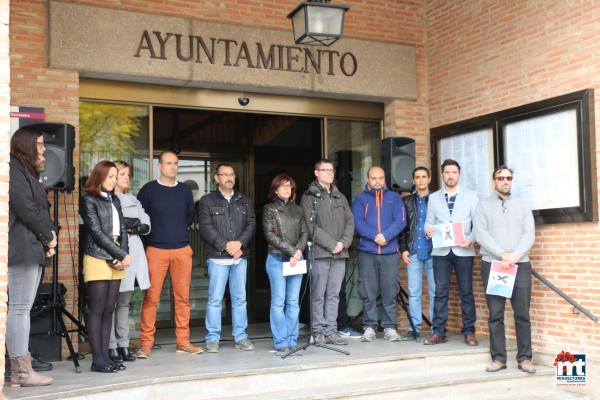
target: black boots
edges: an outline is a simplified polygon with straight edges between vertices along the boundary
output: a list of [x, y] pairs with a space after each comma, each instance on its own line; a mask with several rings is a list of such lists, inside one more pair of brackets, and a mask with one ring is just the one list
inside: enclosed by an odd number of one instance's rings
[[36, 354], [32, 354], [32, 362], [31, 362], [33, 370], [37, 372], [48, 371], [53, 369], [53, 367], [52, 363], [41, 360]]
[[132, 362], [136, 360], [136, 357], [132, 354], [130, 352], [128, 347], [118, 347], [117, 350], [123, 361], [128, 362]]
[[123, 361], [123, 359], [117, 349], [109, 349], [109, 359], [116, 363], [119, 363]]
[[120, 363], [124, 361], [127, 362], [132, 362], [136, 360], [136, 357], [130, 353], [128, 348], [126, 347], [119, 347], [115, 349], [109, 349], [109, 359], [116, 363]]

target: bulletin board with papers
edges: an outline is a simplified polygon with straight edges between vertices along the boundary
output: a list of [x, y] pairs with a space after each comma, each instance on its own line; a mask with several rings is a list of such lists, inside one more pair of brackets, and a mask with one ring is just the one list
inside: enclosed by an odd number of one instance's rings
[[527, 201], [531, 207], [537, 224], [572, 223], [598, 220], [597, 205], [593, 198], [597, 179], [594, 158], [594, 96], [591, 88], [446, 125], [430, 129], [433, 153], [432, 166], [437, 173], [432, 174], [432, 187], [443, 187], [439, 167], [445, 158], [458, 160], [461, 166], [460, 187], [466, 187], [478, 193], [483, 198], [493, 194], [491, 173], [496, 166], [505, 165], [513, 170], [514, 179], [511, 192], [513, 196]]

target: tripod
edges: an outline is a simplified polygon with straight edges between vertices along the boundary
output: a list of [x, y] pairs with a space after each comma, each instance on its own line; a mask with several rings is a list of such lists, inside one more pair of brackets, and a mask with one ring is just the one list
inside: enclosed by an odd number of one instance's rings
[[[52, 271], [51, 301], [48, 306], [52, 312], [52, 333], [65, 339], [70, 353], [70, 357], [75, 367], [77, 374], [82, 372], [80, 367], [78, 358], [79, 354], [75, 352], [69, 333], [76, 332], [87, 336], [87, 329], [74, 316], [65, 309], [65, 304], [64, 297], [59, 294], [58, 271], [58, 243], [57, 243], [53, 260]], [[54, 201], [53, 214], [56, 231], [57, 240], [58, 240], [60, 227], [58, 220], [58, 190], [54, 190]], [[72, 323], [76, 325], [77, 329], [72, 330], [68, 330], [62, 316], [66, 316]]]
[[[407, 302], [408, 298], [408, 294], [399, 282], [399, 291], [396, 298], [397, 303], [403, 308], [407, 316], [410, 325], [413, 333], [417, 333], [417, 331], [413, 321], [410, 315], [409, 306]], [[429, 319], [422, 313], [422, 319], [425, 323], [431, 327], [431, 323]], [[432, 299], [429, 301], [433, 301]]]
[[308, 243], [308, 255], [307, 259], [308, 267], [308, 285], [310, 309], [310, 335], [307, 343], [301, 346], [300, 346], [281, 357], [282, 359], [294, 354], [301, 350], [306, 350], [310, 345], [338, 352], [346, 355], [350, 355], [350, 352], [333, 347], [325, 344], [317, 343], [314, 338], [313, 334], [312, 293], [312, 269], [314, 261], [314, 254], [313, 247], [315, 235], [315, 229], [317, 221], [316, 217], [317, 215], [317, 206], [319, 198], [313, 194], [313, 202], [311, 212], [310, 220], [314, 222], [310, 231], [310, 240]]

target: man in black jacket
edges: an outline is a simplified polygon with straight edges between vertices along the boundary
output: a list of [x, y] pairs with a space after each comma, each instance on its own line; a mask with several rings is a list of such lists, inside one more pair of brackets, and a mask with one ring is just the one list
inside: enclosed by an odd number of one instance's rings
[[247, 261], [250, 243], [256, 231], [256, 219], [254, 210], [249, 198], [235, 189], [235, 170], [231, 164], [219, 164], [214, 175], [217, 190], [202, 197], [198, 203], [197, 208], [200, 233], [204, 241], [209, 273], [209, 289], [205, 323], [207, 334], [205, 339], [207, 352], [218, 353], [221, 333], [221, 311], [225, 287], [229, 281], [232, 310], [232, 332], [235, 342], [235, 348], [246, 351], [254, 350], [254, 346], [247, 335], [246, 281]]
[[427, 272], [427, 281], [429, 292], [429, 317], [433, 319], [433, 310], [435, 290], [435, 283], [433, 273], [431, 251], [432, 247], [431, 240], [426, 236], [424, 231], [429, 193], [430, 171], [425, 167], [419, 166], [413, 170], [413, 181], [416, 192], [404, 198], [407, 216], [407, 225], [400, 237], [400, 248], [403, 260], [407, 267], [408, 288], [409, 296], [409, 314], [415, 329], [414, 331], [410, 325], [407, 333], [402, 336], [402, 340], [420, 340], [422, 317], [421, 299], [422, 295], [422, 278], [423, 272]]

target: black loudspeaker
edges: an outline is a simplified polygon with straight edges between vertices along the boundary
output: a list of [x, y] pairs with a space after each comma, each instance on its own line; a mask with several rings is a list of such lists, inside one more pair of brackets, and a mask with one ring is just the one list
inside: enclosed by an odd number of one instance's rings
[[[52, 331], [52, 322], [53, 314], [51, 306], [52, 302], [52, 294], [51, 283], [42, 283], [39, 287], [35, 300], [30, 313], [31, 319], [31, 324], [29, 342], [29, 348], [31, 352], [39, 356], [45, 361], [61, 361], [61, 337]], [[58, 302], [63, 302], [66, 293], [66, 289], [63, 284], [59, 284], [58, 297]]]
[[74, 176], [73, 155], [73, 151], [75, 143], [75, 129], [72, 125], [61, 123], [45, 123], [41, 124], [36, 124], [31, 126], [44, 131], [44, 140], [46, 150], [44, 154], [46, 162], [46, 169], [41, 175], [42, 181], [49, 189], [70, 191], [74, 189], [75, 180]]
[[403, 137], [389, 137], [382, 140], [381, 145], [381, 163], [386, 173], [386, 185], [391, 189], [401, 191], [409, 191], [413, 188], [412, 172], [416, 166], [416, 161], [415, 159], [416, 147], [414, 139]]

